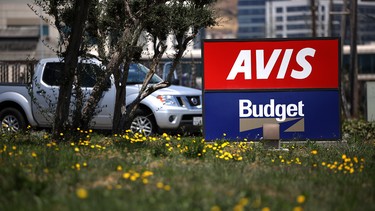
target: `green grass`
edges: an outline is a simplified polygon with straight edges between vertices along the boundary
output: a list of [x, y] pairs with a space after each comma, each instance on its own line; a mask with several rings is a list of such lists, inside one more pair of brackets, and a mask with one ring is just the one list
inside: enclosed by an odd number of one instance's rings
[[59, 142], [55, 142], [44, 132], [28, 132], [24, 134], [16, 134], [2, 133], [0, 139], [0, 210], [184, 210], [371, 210], [375, 210], [375, 145], [373, 132], [375, 128], [373, 124], [353, 123], [348, 122], [342, 126], [347, 141], [333, 142], [325, 144], [311, 142], [283, 144], [288, 151], [276, 151], [263, 149], [262, 144], [249, 142], [227, 142], [223, 140], [212, 143], [206, 142], [200, 137], [185, 137], [164, 135], [147, 138], [137, 134], [129, 134], [106, 137], [102, 135], [82, 131], [81, 139]]

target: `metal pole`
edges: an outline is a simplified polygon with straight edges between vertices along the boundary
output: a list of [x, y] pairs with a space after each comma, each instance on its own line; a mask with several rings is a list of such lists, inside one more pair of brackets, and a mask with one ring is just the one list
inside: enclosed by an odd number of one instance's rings
[[312, 29], [312, 37], [316, 37], [316, 9], [315, 0], [311, 0], [310, 3], [311, 1], [311, 13], [312, 27], [311, 25]]
[[351, 43], [350, 54], [351, 58], [350, 67], [351, 72], [350, 75], [351, 95], [352, 99], [351, 104], [351, 117], [354, 118], [358, 118], [359, 108], [359, 103], [358, 98], [359, 100], [358, 91], [358, 68], [357, 47], [357, 0], [352, 0], [351, 11], [350, 16], [351, 14], [351, 27]]
[[330, 38], [332, 35], [332, 30], [333, 26], [331, 25], [333, 25], [332, 20], [332, 16], [330, 14], [331, 10], [332, 12], [333, 6], [333, 0], [329, 0], [329, 8], [328, 23], [328, 31], [327, 33]]
[[[341, 56], [341, 69], [343, 70], [344, 67], [343, 62], [344, 46], [346, 38], [346, 31], [347, 15], [349, 15], [351, 13], [347, 11], [347, 0], [343, 0], [343, 3], [341, 15], [341, 22], [340, 20], [341, 26], [341, 33], [340, 31], [341, 37], [341, 47], [342, 51]], [[343, 79], [341, 83], [341, 89], [342, 91], [341, 95], [342, 103], [342, 107], [344, 112], [345, 118], [349, 118], [351, 115], [351, 113], [350, 108], [345, 90], [345, 87], [343, 82], [344, 78], [342, 75]]]
[[42, 10], [40, 7], [39, 11], [40, 15], [39, 19], [40, 19], [39, 26], [39, 30], [40, 36], [39, 34], [40, 54], [40, 59], [44, 58], [44, 51], [43, 36], [43, 25], [42, 14]]

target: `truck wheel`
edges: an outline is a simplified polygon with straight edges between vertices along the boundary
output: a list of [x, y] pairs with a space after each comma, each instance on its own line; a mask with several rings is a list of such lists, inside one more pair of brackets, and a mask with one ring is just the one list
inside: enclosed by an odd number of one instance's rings
[[140, 133], [146, 136], [149, 136], [153, 134], [156, 130], [156, 126], [153, 115], [149, 113], [147, 113], [141, 110], [137, 110], [134, 118], [132, 122], [130, 127], [131, 131], [135, 133], [136, 132]]
[[6, 108], [0, 111], [0, 116], [1, 126], [2, 130], [15, 132], [22, 131], [26, 129], [26, 122], [24, 117], [20, 111], [14, 108]]

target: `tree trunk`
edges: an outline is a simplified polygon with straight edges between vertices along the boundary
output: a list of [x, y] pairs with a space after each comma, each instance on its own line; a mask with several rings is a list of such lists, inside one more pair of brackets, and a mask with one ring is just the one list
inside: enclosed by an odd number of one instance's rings
[[62, 74], [62, 81], [61, 81], [58, 99], [58, 103], [56, 109], [56, 115], [54, 120], [53, 129], [53, 137], [56, 139], [60, 137], [60, 133], [64, 132], [69, 124], [68, 121], [69, 113], [71, 113], [66, 111], [70, 109], [70, 102], [72, 90], [73, 81], [74, 77], [74, 72], [78, 62], [79, 53], [79, 49], [81, 45], [82, 37], [86, 19], [87, 21], [89, 6], [91, 0], [80, 0], [74, 2], [74, 17], [79, 17], [73, 22], [71, 34], [69, 38], [69, 42], [64, 58], [65, 65], [64, 66], [64, 71]]
[[[84, 100], [84, 94], [82, 90], [81, 81], [81, 76], [78, 76], [77, 78], [77, 82], [75, 85], [74, 89], [75, 95], [73, 98], [75, 108], [73, 112], [72, 123], [72, 129], [77, 129], [75, 128], [81, 127], [81, 123], [82, 115], [81, 111], [82, 111]], [[76, 74], [79, 75], [80, 75], [80, 73]]]
[[95, 111], [100, 100], [108, 84], [107, 83], [110, 76], [114, 68], [118, 68], [120, 63], [120, 59], [119, 54], [121, 54], [119, 51], [118, 53], [114, 53], [112, 57], [110, 62], [107, 65], [104, 71], [104, 74], [97, 78], [97, 82], [93, 88], [93, 90], [82, 111], [81, 127], [85, 130], [89, 129], [89, 125], [95, 113]]
[[129, 69], [130, 63], [129, 61], [126, 61], [123, 68], [122, 77], [118, 77], [115, 83], [116, 85], [116, 100], [115, 104], [113, 121], [113, 125], [112, 129], [115, 134], [122, 132], [124, 129], [124, 125], [123, 125], [121, 120], [126, 114], [126, 83], [128, 72], [127, 70]]
[[164, 88], [170, 85], [169, 83], [163, 83], [155, 84], [151, 86], [148, 86], [149, 82], [155, 73], [160, 60], [165, 51], [167, 46], [163, 43], [161, 41], [160, 52], [159, 50], [155, 51], [150, 67], [150, 71], [146, 76], [139, 93], [136, 99], [126, 108], [126, 112], [121, 117], [120, 121], [121, 121], [120, 125], [124, 128], [130, 128], [135, 113], [141, 101], [149, 95], [155, 91], [159, 89]]

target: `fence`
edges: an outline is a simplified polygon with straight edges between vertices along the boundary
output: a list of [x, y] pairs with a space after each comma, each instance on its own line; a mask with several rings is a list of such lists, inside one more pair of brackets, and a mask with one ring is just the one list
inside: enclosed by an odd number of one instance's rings
[[32, 80], [34, 69], [35, 61], [0, 61], [0, 83], [25, 84], [30, 83]]

